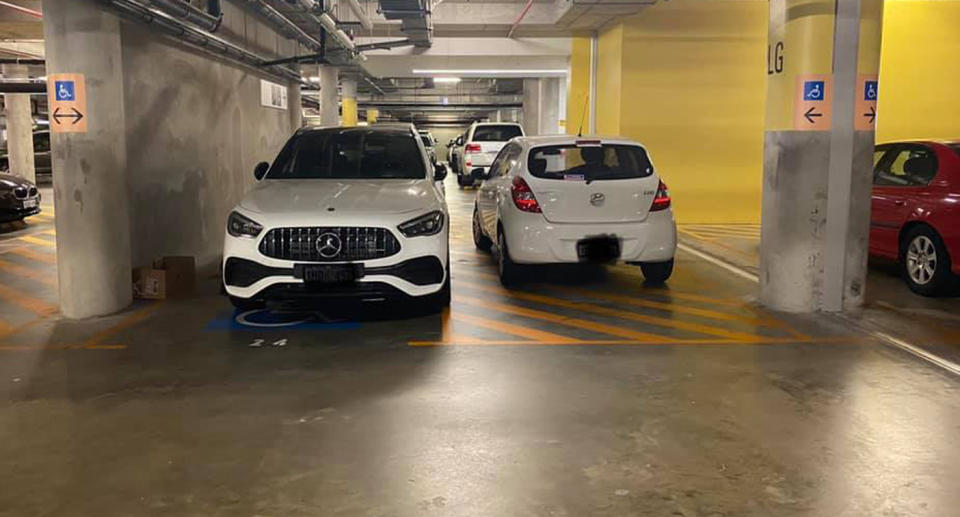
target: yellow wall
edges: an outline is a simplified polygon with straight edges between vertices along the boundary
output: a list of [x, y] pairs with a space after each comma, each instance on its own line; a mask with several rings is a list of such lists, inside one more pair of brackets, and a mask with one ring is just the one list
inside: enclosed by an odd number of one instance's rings
[[661, 2], [600, 35], [598, 54], [598, 131], [603, 134], [621, 134], [641, 141], [648, 149], [658, 171], [670, 187], [678, 220], [683, 223], [758, 223], [760, 215], [763, 134], [766, 85], [766, 36], [768, 20], [767, 2], [734, 0], [676, 0]]
[[590, 37], [573, 37], [568, 78], [566, 111], [565, 118], [565, 129], [568, 134], [576, 134], [582, 122], [584, 131], [588, 131], [589, 125], [589, 109], [590, 55]]
[[960, 138], [960, 103], [958, 96], [960, 84], [960, 33], [957, 26], [960, 21], [960, 0], [887, 0], [884, 7], [877, 125], [877, 142], [907, 139], [943, 138]]
[[619, 24], [599, 34], [597, 47], [597, 82], [596, 86], [597, 102], [597, 113], [596, 128], [598, 134], [607, 135], [620, 135], [621, 97], [623, 62], [623, 25]]

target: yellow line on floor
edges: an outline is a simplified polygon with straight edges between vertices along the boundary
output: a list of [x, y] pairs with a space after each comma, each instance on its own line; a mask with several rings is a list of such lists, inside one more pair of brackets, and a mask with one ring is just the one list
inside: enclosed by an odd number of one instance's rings
[[162, 303], [158, 302], [153, 302], [145, 306], [132, 312], [113, 325], [95, 334], [82, 344], [86, 348], [96, 348], [102, 345], [103, 341], [121, 331], [147, 318], [155, 311], [161, 307]]
[[41, 245], [51, 247], [55, 247], [56, 245], [55, 241], [51, 241], [27, 235], [18, 238], [19, 240], [33, 244]]
[[30, 259], [49, 264], [56, 264], [56, 255], [51, 253], [42, 252], [29, 248], [20, 247], [12, 250], [10, 252]]
[[21, 307], [36, 314], [45, 316], [56, 313], [59, 310], [57, 306], [46, 301], [41, 300], [21, 291], [2, 284], [0, 284], [0, 298], [6, 301]]
[[473, 283], [460, 280], [460, 285], [465, 285], [478, 290], [509, 297], [578, 311], [590, 313], [680, 330], [746, 341], [754, 341], [763, 337], [753, 334], [747, 333], [695, 323], [608, 308], [580, 302], [575, 302], [553, 297], [519, 291], [511, 291], [495, 286]]
[[0, 270], [41, 282], [47, 285], [54, 286], [58, 285], [57, 275], [56, 271], [46, 272], [29, 268], [0, 259]]
[[756, 341], [746, 342], [728, 339], [680, 339], [672, 341], [662, 341], [658, 342], [630, 340], [575, 340], [567, 342], [547, 342], [520, 340], [495, 340], [464, 338], [454, 341], [447, 342], [441, 341], [409, 341], [408, 346], [426, 347], [461, 346], [611, 346], [714, 345], [772, 345], [795, 344], [831, 344], [875, 342], [877, 338], [870, 336], [832, 336], [819, 338], [806, 337], [802, 338], [785, 337], [773, 338], [764, 338]]
[[576, 318], [560, 316], [551, 313], [497, 302], [490, 300], [470, 297], [457, 294], [453, 299], [458, 303], [464, 303], [479, 307], [517, 315], [583, 329], [633, 340], [652, 343], [668, 343], [675, 340], [670, 337], [652, 334], [606, 324]]
[[54, 229], [48, 229], [37, 233], [47, 235], [56, 236], [56, 230]]
[[520, 326], [472, 315], [457, 311], [452, 311], [452, 319], [460, 321], [476, 326], [490, 329], [520, 337], [524, 337], [534, 341], [547, 342], [557, 342], [561, 343], [577, 341], [577, 339], [544, 331], [538, 330], [533, 328]]

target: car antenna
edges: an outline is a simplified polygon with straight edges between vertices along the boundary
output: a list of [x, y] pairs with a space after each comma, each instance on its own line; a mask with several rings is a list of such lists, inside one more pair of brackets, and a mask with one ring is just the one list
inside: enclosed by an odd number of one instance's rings
[[585, 119], [587, 107], [589, 99], [589, 92], [585, 97], [581, 118], [581, 121], [578, 130], [577, 136], [582, 138], [582, 134], [583, 124]]

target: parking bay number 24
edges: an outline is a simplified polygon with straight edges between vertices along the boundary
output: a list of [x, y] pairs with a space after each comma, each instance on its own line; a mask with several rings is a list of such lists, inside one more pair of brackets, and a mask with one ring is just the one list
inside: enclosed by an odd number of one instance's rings
[[[269, 346], [280, 347], [287, 346], [288, 342], [286, 338], [282, 338], [269, 343]], [[268, 342], [264, 339], [259, 339], [259, 338], [254, 340], [247, 346], [252, 347], [263, 347]]]

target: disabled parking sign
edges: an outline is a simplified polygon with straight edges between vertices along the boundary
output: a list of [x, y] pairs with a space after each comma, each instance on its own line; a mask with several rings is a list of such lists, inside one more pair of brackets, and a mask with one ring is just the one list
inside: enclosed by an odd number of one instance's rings
[[796, 96], [794, 103], [794, 129], [809, 131], [829, 131], [832, 123], [832, 76], [822, 74], [797, 76]]
[[878, 76], [875, 74], [862, 74], [858, 76], [858, 90], [863, 95], [858, 95], [855, 103], [854, 112], [855, 129], [859, 131], [875, 131], [877, 112], [878, 88]]
[[87, 114], [84, 76], [80, 74], [65, 73], [49, 75], [47, 80], [49, 120], [51, 132], [56, 133], [87, 133]]
[[75, 94], [75, 81], [55, 81], [55, 92], [57, 101], [74, 101], [76, 97]]

